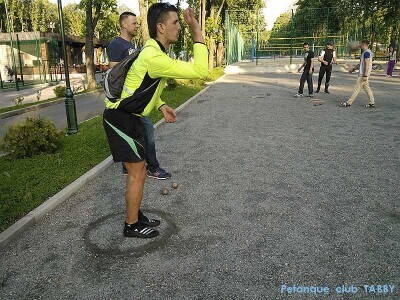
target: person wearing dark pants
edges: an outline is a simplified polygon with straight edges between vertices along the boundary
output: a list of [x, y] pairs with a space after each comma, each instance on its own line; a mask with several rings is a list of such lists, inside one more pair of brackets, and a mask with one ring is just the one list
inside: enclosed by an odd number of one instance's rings
[[306, 41], [303, 45], [304, 53], [304, 62], [300, 68], [298, 69], [298, 73], [299, 72], [303, 71], [302, 75], [300, 79], [300, 83], [299, 87], [298, 94], [295, 95], [295, 97], [303, 97], [303, 93], [305, 82], [307, 82], [309, 95], [308, 94], [309, 99], [313, 97], [313, 82], [312, 77], [314, 69], [313, 63], [314, 53], [310, 50], [310, 46]]
[[[125, 12], [120, 15], [119, 21], [121, 30], [120, 35], [111, 41], [107, 49], [109, 58], [109, 67], [112, 67], [129, 55], [135, 51], [135, 47], [131, 42], [137, 31], [137, 24], [136, 15], [130, 12]], [[143, 116], [141, 120], [144, 126], [144, 131], [145, 135], [144, 138], [146, 146], [146, 157], [147, 169], [146, 173], [148, 177], [159, 179], [167, 179], [171, 178], [171, 174], [161, 168], [156, 156], [153, 122], [147, 117]], [[122, 166], [123, 174], [127, 176], [128, 171], [123, 163]]]
[[397, 55], [394, 46], [390, 46], [389, 49], [389, 60], [387, 70], [387, 77], [392, 77], [393, 75], [393, 71], [396, 64]]
[[320, 70], [319, 71], [318, 86], [316, 92], [317, 93], [319, 93], [321, 87], [322, 81], [326, 73], [325, 89], [324, 91], [329, 94], [329, 86], [332, 70], [332, 64], [336, 63], [336, 53], [333, 48], [333, 44], [332, 42], [328, 42], [325, 49], [321, 51], [320, 55], [317, 60], [321, 62]]
[[[157, 160], [155, 144], [154, 132], [154, 128], [153, 123], [150, 118], [146, 117], [142, 117], [141, 119], [144, 126], [145, 140], [146, 155], [147, 171], [147, 176], [150, 177], [160, 179], [164, 174], [159, 174], [158, 177], [153, 174], [159, 172], [160, 166], [158, 160]], [[166, 173], [165, 170], [164, 173]]]

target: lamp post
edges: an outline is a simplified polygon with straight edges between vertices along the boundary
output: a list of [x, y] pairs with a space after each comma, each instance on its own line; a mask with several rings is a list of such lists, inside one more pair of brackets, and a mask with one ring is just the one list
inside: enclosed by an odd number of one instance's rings
[[60, 28], [62, 40], [62, 49], [64, 60], [64, 65], [66, 85], [66, 96], [65, 101], [67, 120], [68, 127], [67, 132], [68, 135], [77, 133], [78, 131], [77, 117], [76, 112], [75, 101], [73, 97], [73, 93], [71, 89], [70, 84], [68, 65], [68, 60], [66, 50], [65, 37], [63, 19], [62, 5], [61, 0], [57, 0], [58, 5], [58, 9], [60, 24]]

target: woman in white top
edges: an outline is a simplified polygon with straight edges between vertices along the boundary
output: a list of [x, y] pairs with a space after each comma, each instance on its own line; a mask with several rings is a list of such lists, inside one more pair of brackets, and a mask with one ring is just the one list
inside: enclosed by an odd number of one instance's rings
[[387, 75], [388, 77], [392, 77], [393, 72], [396, 62], [396, 51], [393, 46], [390, 46], [389, 49], [389, 59], [387, 71]]

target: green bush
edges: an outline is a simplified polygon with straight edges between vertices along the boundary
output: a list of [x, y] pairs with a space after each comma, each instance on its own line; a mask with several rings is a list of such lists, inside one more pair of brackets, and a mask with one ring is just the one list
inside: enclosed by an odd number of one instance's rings
[[37, 154], [44, 153], [54, 153], [59, 148], [62, 132], [58, 131], [50, 120], [39, 118], [32, 118], [28, 117], [24, 123], [16, 124], [9, 128], [0, 147], [4, 151], [10, 154], [11, 157], [16, 158], [30, 157]]
[[56, 97], [61, 98], [61, 97], [65, 97], [66, 91], [66, 87], [64, 86], [58, 86], [53, 89], [53, 90], [56, 96]]
[[172, 90], [176, 88], [178, 84], [178, 82], [174, 79], [171, 78], [167, 80], [167, 85], [166, 89], [168, 90]]

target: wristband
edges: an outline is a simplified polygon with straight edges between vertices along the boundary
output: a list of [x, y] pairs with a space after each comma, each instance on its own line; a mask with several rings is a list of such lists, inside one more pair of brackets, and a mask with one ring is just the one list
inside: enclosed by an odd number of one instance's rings
[[160, 109], [165, 105], [167, 104], [162, 104], [158, 109], [160, 112], [161, 110]]

